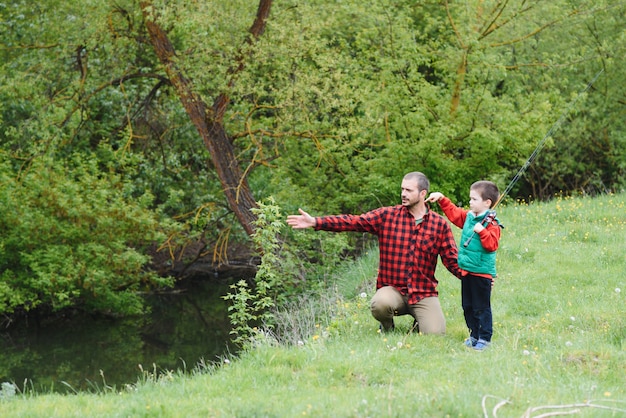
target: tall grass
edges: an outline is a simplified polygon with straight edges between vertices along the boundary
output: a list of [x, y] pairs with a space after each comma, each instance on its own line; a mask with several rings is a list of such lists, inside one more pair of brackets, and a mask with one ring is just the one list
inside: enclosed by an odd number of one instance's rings
[[65, 417], [71, 416], [274, 417], [537, 417], [563, 415], [585, 417], [626, 417], [626, 273], [626, 194], [589, 198], [557, 198], [550, 203], [516, 204], [498, 208], [499, 217], [506, 224], [498, 255], [499, 276], [493, 292], [494, 334], [492, 347], [482, 353], [464, 348], [461, 343], [467, 334], [460, 305], [460, 283], [443, 268], [438, 269], [441, 300], [449, 328], [445, 336], [426, 336], [407, 333], [413, 321], [407, 317], [397, 318], [395, 332], [381, 335], [369, 312], [368, 302], [373, 292], [377, 256], [375, 250], [336, 273], [334, 289], [315, 298], [299, 299], [279, 315], [280, 337], [261, 334], [258, 345], [235, 359], [222, 359], [222, 365], [201, 367], [189, 378], [179, 373], [149, 374], [134, 386], [99, 393], [70, 395], [19, 393], [0, 398], [0, 416]]

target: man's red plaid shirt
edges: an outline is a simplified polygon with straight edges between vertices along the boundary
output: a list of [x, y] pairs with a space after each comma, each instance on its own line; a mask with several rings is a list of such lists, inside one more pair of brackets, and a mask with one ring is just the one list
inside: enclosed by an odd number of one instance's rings
[[456, 277], [462, 277], [457, 262], [457, 247], [450, 226], [443, 217], [429, 210], [420, 223], [415, 220], [406, 207], [398, 205], [396, 206], [379, 208], [361, 215], [343, 215], [316, 217], [315, 229], [336, 232], [351, 231], [372, 233], [378, 236], [380, 260], [376, 288], [391, 286], [396, 288], [404, 295], [408, 295], [408, 304], [415, 304], [424, 298], [438, 296], [437, 287], [438, 282], [435, 276], [438, 255], [440, 256], [445, 267]]

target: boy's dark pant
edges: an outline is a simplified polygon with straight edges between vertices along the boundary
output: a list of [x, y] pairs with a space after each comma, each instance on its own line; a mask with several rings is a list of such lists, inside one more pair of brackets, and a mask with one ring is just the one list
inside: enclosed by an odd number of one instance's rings
[[477, 340], [481, 339], [490, 343], [493, 332], [492, 315], [490, 301], [492, 283], [490, 279], [476, 276], [470, 274], [462, 278], [462, 306], [467, 327], [469, 328], [471, 337]]

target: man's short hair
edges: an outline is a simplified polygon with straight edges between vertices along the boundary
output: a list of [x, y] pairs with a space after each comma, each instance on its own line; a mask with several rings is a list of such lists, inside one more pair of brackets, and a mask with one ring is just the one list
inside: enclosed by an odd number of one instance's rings
[[428, 178], [423, 173], [419, 172], [409, 172], [411, 173], [407, 173], [404, 177], [405, 180], [415, 180], [417, 183], [419, 192], [420, 191], [424, 190], [428, 191], [430, 186], [430, 184]]

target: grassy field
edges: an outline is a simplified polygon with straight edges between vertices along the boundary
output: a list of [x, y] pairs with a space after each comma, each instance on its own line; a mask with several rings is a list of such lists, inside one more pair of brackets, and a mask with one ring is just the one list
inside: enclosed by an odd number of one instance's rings
[[[534, 417], [563, 415], [585, 417], [626, 417], [626, 194], [586, 198], [555, 198], [551, 203], [510, 205], [497, 209], [505, 228], [498, 255], [499, 276], [493, 292], [494, 334], [492, 347], [482, 353], [461, 346], [466, 334], [460, 303], [460, 283], [441, 267], [439, 271], [441, 300], [449, 328], [445, 337], [406, 334], [412, 322], [408, 317], [397, 318], [395, 332], [381, 335], [368, 310], [368, 300], [372, 296], [377, 256], [375, 250], [337, 274], [337, 294], [320, 296], [323, 302], [297, 303], [289, 314], [294, 320], [294, 336], [299, 332], [308, 336], [289, 344], [278, 344], [271, 338], [260, 338], [259, 346], [235, 359], [223, 359], [222, 365], [201, 367], [190, 377], [177, 373], [147, 373], [135, 386], [103, 389], [101, 393], [71, 395], [15, 393], [5, 383], [0, 400], [0, 416], [30, 417], [138, 417], [147, 416], [170, 417]], [[307, 323], [316, 309], [327, 312], [319, 323]]]

